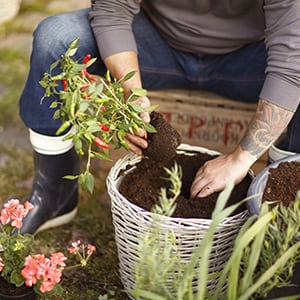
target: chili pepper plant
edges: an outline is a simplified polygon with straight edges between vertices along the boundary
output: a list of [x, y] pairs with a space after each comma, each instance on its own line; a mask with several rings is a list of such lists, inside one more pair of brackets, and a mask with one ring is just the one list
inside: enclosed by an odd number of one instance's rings
[[18, 287], [25, 285], [29, 287], [34, 287], [35, 292], [42, 294], [49, 292], [58, 294], [61, 289], [59, 284], [61, 280], [63, 271], [69, 269], [81, 266], [85, 268], [92, 254], [96, 249], [94, 245], [88, 244], [87, 246], [81, 245], [80, 241], [76, 241], [68, 248], [68, 252], [76, 257], [78, 264], [67, 266], [66, 263], [67, 257], [61, 252], [52, 253], [48, 258], [45, 254], [40, 254], [33, 253], [34, 236], [30, 234], [21, 234], [20, 230], [23, 224], [23, 220], [31, 209], [33, 209], [33, 205], [28, 202], [21, 204], [18, 199], [12, 199], [5, 203], [1, 211], [0, 220], [0, 276], [9, 283]]
[[[132, 89], [131, 95], [126, 99], [123, 87], [123, 83], [135, 75], [135, 71], [128, 73], [122, 80], [112, 79], [108, 70], [104, 78], [90, 74], [87, 70], [95, 62], [97, 58], [92, 58], [89, 53], [81, 60], [77, 60], [73, 59], [78, 49], [77, 48], [79, 37], [72, 42], [64, 55], [50, 66], [50, 71], [44, 75], [39, 84], [45, 89], [45, 93], [44, 97], [54, 96], [55, 98], [50, 107], [56, 109], [53, 118], [56, 119], [61, 119], [62, 123], [56, 133], [60, 135], [73, 126], [76, 131], [68, 133], [65, 139], [72, 139], [74, 143], [75, 149], [80, 156], [87, 155], [87, 161], [85, 171], [77, 176], [66, 176], [70, 179], [78, 179], [82, 187], [92, 193], [94, 185], [94, 177], [90, 171], [91, 159], [95, 158], [107, 160], [110, 159], [109, 151], [112, 145], [116, 149], [123, 147], [128, 150], [129, 148], [125, 138], [128, 133], [134, 134], [138, 132], [142, 129], [148, 132], [155, 132], [155, 128], [151, 124], [145, 123], [139, 114], [144, 111], [141, 105], [136, 102], [138, 98], [146, 95], [147, 91], [140, 88]], [[155, 106], [150, 106], [145, 110], [150, 112], [154, 110]], [[57, 75], [52, 75], [55, 71]]]

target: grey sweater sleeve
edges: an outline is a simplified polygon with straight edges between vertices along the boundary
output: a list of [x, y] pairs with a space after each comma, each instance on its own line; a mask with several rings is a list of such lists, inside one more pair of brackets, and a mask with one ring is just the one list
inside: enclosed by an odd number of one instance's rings
[[[252, 15], [253, 21], [247, 23], [247, 19], [240, 18], [241, 25], [240, 27], [234, 22], [235, 28], [241, 28], [242, 31], [237, 36], [242, 36], [239, 41], [236, 40], [236, 29], [232, 34], [234, 38], [232, 46], [233, 50], [237, 42], [241, 45], [246, 41], [251, 42], [252, 32], [256, 30], [263, 33], [265, 21], [265, 41], [267, 52], [267, 57], [266, 78], [259, 97], [291, 111], [296, 111], [300, 100], [300, 0], [259, 0], [262, 4], [264, 13], [262, 16], [261, 6], [257, 6], [257, 11]], [[90, 22], [96, 37], [97, 43], [102, 59], [113, 54], [125, 51], [137, 51], [135, 40], [131, 27], [134, 16], [139, 13], [142, 0], [92, 0], [92, 9], [90, 13]], [[241, 0], [222, 0], [224, 8], [222, 11], [222, 17], [216, 19], [217, 14], [208, 15], [205, 24], [212, 26], [218, 25], [218, 28], [222, 28], [222, 22], [226, 22], [226, 19], [231, 17], [231, 11], [227, 8], [250, 4], [245, 0], [243, 5]], [[188, 39], [201, 45], [205, 45], [207, 49], [222, 48], [222, 41], [213, 36], [208, 36], [197, 39], [197, 35], [189, 34]], [[155, 9], [161, 12], [163, 8], [169, 15], [173, 10], [166, 9], [164, 1], [149, 1], [149, 5], [156, 5]], [[182, 13], [186, 13], [184, 20], [189, 20], [189, 13], [188, 8]], [[224, 47], [224, 54], [230, 50], [230, 44]], [[194, 2], [187, 1], [186, 5], [191, 5], [190, 9], [193, 9]], [[201, 26], [201, 18], [197, 19], [195, 26]], [[178, 0], [169, 0], [167, 4], [172, 5], [172, 1], [176, 4]], [[210, 0], [202, 0], [205, 2], [210, 3]], [[193, 48], [186, 51], [193, 52]], [[262, 24], [256, 20], [262, 20]], [[230, 34], [230, 30], [224, 33]], [[245, 23], [248, 26], [241, 26]], [[161, 22], [160, 18], [156, 22]]]
[[300, 1], [288, 0], [283, 0], [279, 1], [273, 0], [265, 0], [264, 2], [265, 22], [266, 20], [265, 41], [268, 55], [267, 59], [266, 78], [264, 85], [261, 92], [260, 97], [268, 101], [291, 111], [296, 110], [300, 100]]
[[125, 51], [137, 51], [135, 40], [131, 28], [134, 15], [136, 15], [140, 10], [140, 4], [141, 0], [130, 0], [126, 1], [112, 0], [92, 0], [92, 9], [89, 15], [91, 25], [93, 29], [96, 39], [99, 51], [102, 58], [103, 59], [113, 54]]

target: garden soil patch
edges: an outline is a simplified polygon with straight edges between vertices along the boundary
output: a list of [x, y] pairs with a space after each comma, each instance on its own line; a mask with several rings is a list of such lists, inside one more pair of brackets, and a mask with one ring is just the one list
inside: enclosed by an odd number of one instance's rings
[[263, 196], [262, 201], [267, 201], [270, 203], [271, 207], [274, 206], [280, 202], [285, 206], [288, 206], [291, 201], [292, 203], [295, 199], [297, 191], [300, 189], [300, 162], [296, 161], [292, 161], [290, 162], [283, 162], [279, 164], [276, 168], [269, 169], [269, 173], [266, 185]]
[[[148, 142], [149, 146], [144, 153], [145, 158], [135, 166], [134, 170], [124, 176], [119, 191], [130, 201], [138, 206], [150, 211], [153, 206], [158, 200], [161, 188], [165, 188], [167, 192], [170, 187], [170, 181], [166, 179], [167, 174], [164, 168], [172, 169], [175, 162], [182, 168], [182, 187], [180, 196], [176, 200], [176, 209], [172, 217], [185, 218], [201, 218], [210, 219], [216, 203], [219, 193], [214, 193], [207, 197], [190, 199], [190, 187], [198, 170], [206, 161], [216, 157], [205, 153], [185, 151], [185, 154], [176, 153], [176, 150], [181, 141], [180, 136], [175, 129], [170, 126], [159, 113], [151, 112], [151, 123], [156, 129], [158, 133], [148, 134]], [[227, 203], [229, 205], [236, 203], [245, 198], [252, 179], [248, 174], [243, 181], [235, 187]], [[246, 210], [245, 206], [240, 206], [236, 213]]]
[[[16, 287], [15, 285], [10, 284], [2, 278], [0, 278], [0, 297], [1, 299], [1, 294], [4, 295], [16, 296], [20, 296], [29, 293], [31, 293], [32, 289], [24, 285], [20, 287]], [[15, 298], [18, 299], [20, 298]]]

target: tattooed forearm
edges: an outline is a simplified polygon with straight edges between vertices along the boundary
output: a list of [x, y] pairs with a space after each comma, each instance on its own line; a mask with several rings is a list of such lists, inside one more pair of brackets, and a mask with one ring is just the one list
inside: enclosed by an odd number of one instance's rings
[[240, 143], [241, 148], [257, 158], [260, 157], [282, 132], [286, 128], [294, 113], [286, 110], [268, 102], [264, 100], [260, 99], [255, 115], [248, 127], [246, 134]]

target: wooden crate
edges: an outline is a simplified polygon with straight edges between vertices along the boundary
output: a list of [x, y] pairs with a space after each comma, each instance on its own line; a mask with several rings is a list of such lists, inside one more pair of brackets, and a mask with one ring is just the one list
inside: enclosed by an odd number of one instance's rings
[[182, 137], [184, 143], [204, 147], [226, 153], [233, 150], [245, 133], [249, 123], [255, 112], [256, 104], [254, 103], [249, 104], [231, 100], [206, 91], [192, 90], [162, 90], [160, 91], [149, 91], [148, 94], [152, 104], [158, 104], [159, 106], [157, 110], [164, 115], [165, 119], [175, 128], [178, 130]]
[[[245, 103], [225, 98], [210, 92], [199, 90], [161, 90], [157, 91], [149, 91], [148, 94], [152, 104], [160, 105], [157, 110], [163, 114], [165, 118], [182, 136], [182, 142], [192, 145], [199, 146], [218, 151], [221, 153], [228, 153], [234, 149], [244, 135], [253, 116], [257, 105], [256, 103]], [[252, 167], [257, 174], [266, 164], [266, 154]]]

